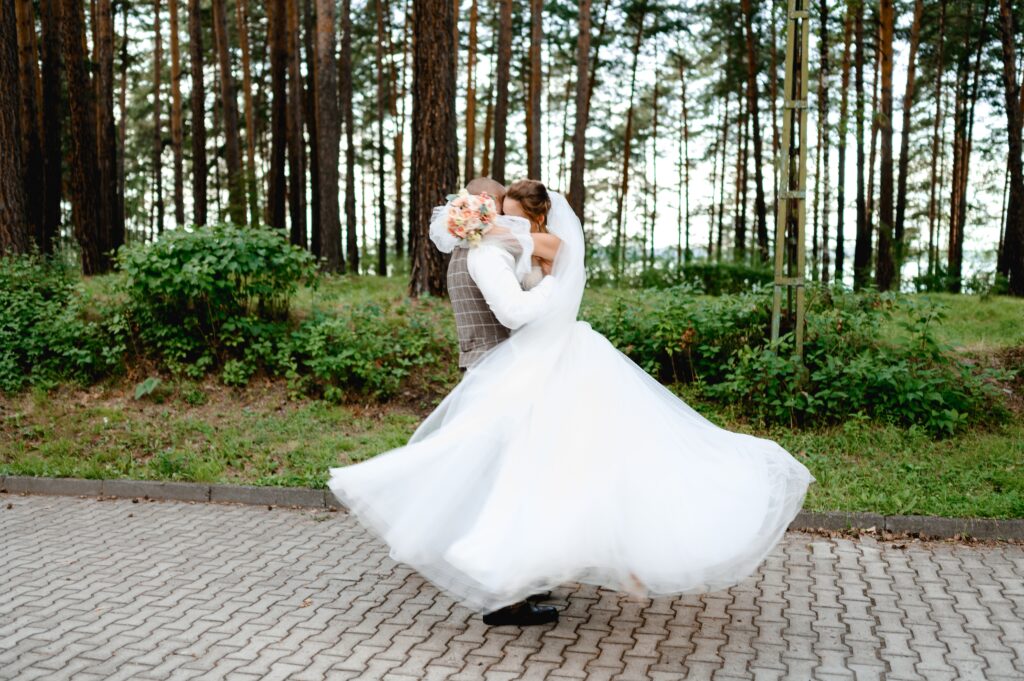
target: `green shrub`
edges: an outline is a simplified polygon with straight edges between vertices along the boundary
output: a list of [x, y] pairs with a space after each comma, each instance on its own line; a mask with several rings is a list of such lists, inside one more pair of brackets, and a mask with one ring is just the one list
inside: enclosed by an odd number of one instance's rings
[[436, 322], [412, 302], [405, 302], [391, 312], [373, 303], [352, 308], [343, 316], [319, 315], [301, 325], [290, 337], [290, 357], [293, 363], [290, 369], [294, 376], [307, 375], [314, 381], [310, 388], [319, 389], [327, 398], [340, 399], [347, 389], [384, 398], [392, 396], [415, 368], [449, 360], [453, 342], [437, 328]]
[[0, 390], [7, 392], [17, 391], [28, 385], [46, 385], [65, 380], [88, 382], [115, 369], [119, 364], [124, 348], [119, 339], [111, 335], [102, 324], [86, 320], [83, 314], [84, 303], [77, 274], [57, 260], [34, 255], [0, 257]]
[[[934, 326], [945, 316], [942, 308], [929, 302], [871, 290], [855, 293], [836, 287], [808, 285], [806, 301], [807, 318], [803, 364], [792, 361], [793, 335], [784, 333], [776, 345], [770, 343], [771, 288], [765, 287], [746, 293], [703, 299], [686, 287], [619, 295], [603, 305], [587, 305], [582, 316], [643, 368], [664, 381], [697, 382], [708, 397], [740, 405], [750, 416], [770, 422], [798, 425], [836, 422], [858, 413], [899, 423], [923, 427], [933, 433], [952, 433], [968, 421], [996, 420], [1004, 414], [990, 384], [997, 372], [972, 370], [934, 339]], [[882, 325], [897, 314], [907, 331], [907, 340], [897, 345], [880, 341]]]
[[[216, 225], [192, 230], [178, 230], [167, 233], [154, 244], [123, 247], [118, 254], [118, 263], [123, 273], [122, 287], [127, 296], [130, 320], [142, 348], [153, 351], [172, 368], [185, 369], [192, 375], [204, 373], [215, 364], [227, 361], [239, 339], [236, 328], [241, 320], [286, 321], [290, 300], [301, 281], [311, 279], [315, 273], [312, 256], [298, 247], [291, 246], [279, 230]], [[241, 375], [232, 370], [233, 382]]]
[[767, 290], [759, 290], [733, 295], [709, 298], [696, 295], [692, 286], [683, 285], [658, 291], [630, 292], [619, 295], [609, 304], [585, 307], [582, 317], [648, 372], [662, 379], [687, 382], [699, 380], [714, 382], [721, 379], [727, 361], [739, 348], [762, 343], [769, 330], [771, 297]]

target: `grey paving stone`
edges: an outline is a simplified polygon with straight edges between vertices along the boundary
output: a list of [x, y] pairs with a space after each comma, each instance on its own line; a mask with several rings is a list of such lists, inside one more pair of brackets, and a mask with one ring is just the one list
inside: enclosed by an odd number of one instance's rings
[[[0, 679], [122, 678], [409, 679], [579, 679], [629, 681], [696, 679], [1000, 679], [1021, 678], [1024, 636], [1024, 547], [1012, 544], [962, 545], [914, 540], [887, 543], [871, 537], [833, 539], [792, 531], [752, 577], [728, 591], [676, 598], [636, 599], [587, 585], [567, 584], [554, 591], [552, 603], [563, 610], [559, 623], [542, 627], [488, 627], [409, 568], [390, 561], [386, 549], [345, 513], [316, 513], [318, 496], [257, 496], [273, 488], [216, 492], [219, 486], [107, 481], [103, 500], [39, 494], [9, 495], [1, 508]], [[201, 497], [205, 488], [212, 499], [237, 503], [132, 502], [156, 494]], [[272, 507], [293, 499], [300, 508], [259, 508], [268, 498]]]

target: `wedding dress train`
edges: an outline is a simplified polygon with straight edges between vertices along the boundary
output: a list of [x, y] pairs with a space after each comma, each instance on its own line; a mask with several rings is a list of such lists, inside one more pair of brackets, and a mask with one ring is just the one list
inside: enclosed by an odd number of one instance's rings
[[389, 546], [392, 559], [409, 565], [463, 605], [481, 612], [491, 611], [568, 582], [594, 584], [645, 597], [726, 589], [752, 574], [778, 542], [801, 506], [813, 475], [774, 441], [719, 428], [665, 388], [576, 316], [585, 281], [582, 230], [563, 197], [554, 193], [548, 229], [563, 240], [552, 271], [558, 284], [549, 315], [522, 328], [483, 357], [417, 429], [407, 444], [357, 464], [330, 469], [329, 489], [367, 527]]

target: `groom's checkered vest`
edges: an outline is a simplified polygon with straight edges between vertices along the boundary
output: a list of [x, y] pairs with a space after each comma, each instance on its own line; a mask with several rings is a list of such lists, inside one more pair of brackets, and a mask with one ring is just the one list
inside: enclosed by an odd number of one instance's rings
[[467, 259], [469, 248], [455, 248], [450, 259], [447, 274], [447, 288], [454, 312], [460, 351], [459, 360], [459, 368], [467, 368], [473, 365], [490, 349], [508, 338], [511, 331], [498, 321], [468, 271]]

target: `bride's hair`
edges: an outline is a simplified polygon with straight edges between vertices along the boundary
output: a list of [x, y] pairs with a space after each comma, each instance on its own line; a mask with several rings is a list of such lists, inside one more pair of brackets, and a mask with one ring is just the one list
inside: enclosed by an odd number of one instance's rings
[[514, 199], [518, 202], [529, 219], [532, 226], [532, 231], [547, 233], [546, 216], [552, 205], [550, 197], [544, 184], [539, 181], [526, 179], [514, 182], [506, 191], [505, 197]]

